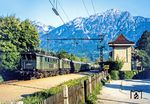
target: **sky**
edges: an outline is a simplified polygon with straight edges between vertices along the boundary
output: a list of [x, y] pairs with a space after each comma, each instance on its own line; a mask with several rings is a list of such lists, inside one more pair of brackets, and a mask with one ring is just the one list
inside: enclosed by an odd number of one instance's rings
[[[84, 7], [82, 0], [57, 0], [57, 9], [60, 15], [64, 21], [65, 23], [78, 17], [87, 17], [90, 15], [96, 14], [95, 13], [92, 7], [92, 2], [90, 1], [94, 1], [93, 2], [96, 13], [101, 13], [107, 11], [105, 10], [113, 9], [117, 9], [123, 11], [129, 11], [133, 16], [137, 16], [150, 17], [150, 11], [149, 13], [150, 7], [150, 0], [83, 0], [89, 13], [90, 14], [87, 13], [85, 8]], [[51, 25], [52, 26], [57, 27], [63, 24], [63, 23], [60, 18], [53, 13], [51, 4], [50, 4], [49, 0], [0, 0], [0, 16], [5, 16], [14, 15], [22, 20], [29, 19], [33, 21], [37, 21], [47, 25]], [[62, 7], [65, 12], [69, 18], [66, 17], [63, 12], [61, 8]], [[51, 0], [53, 4], [55, 0]]]

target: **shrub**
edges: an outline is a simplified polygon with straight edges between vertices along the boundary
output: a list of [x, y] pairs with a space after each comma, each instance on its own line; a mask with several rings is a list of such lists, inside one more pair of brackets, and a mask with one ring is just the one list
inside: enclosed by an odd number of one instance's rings
[[24, 101], [23, 99], [24, 104], [36, 104], [42, 101], [44, 99], [39, 96], [33, 96], [31, 97], [27, 97]]
[[96, 87], [92, 93], [88, 96], [87, 100], [87, 104], [96, 104], [97, 96], [98, 93], [99, 95], [99, 92], [102, 88], [103, 84], [101, 83], [99, 84], [97, 84]]
[[112, 60], [104, 62], [104, 65], [109, 65], [109, 69], [108, 71], [110, 74], [112, 70], [119, 70], [117, 71], [121, 70], [122, 66], [123, 68], [124, 62], [124, 61], [117, 58], [115, 61], [112, 61]]
[[0, 74], [0, 82], [3, 82], [4, 80], [2, 76]]
[[133, 70], [131, 71], [124, 71], [124, 78], [127, 79], [131, 79], [139, 72], [137, 70]]
[[121, 68], [122, 68], [124, 64], [124, 60], [122, 60], [118, 58], [116, 58], [115, 62], [116, 66], [115, 64], [115, 70], [121, 70]]
[[110, 74], [111, 75], [111, 79], [115, 80], [119, 80], [120, 79], [119, 76], [119, 71], [115, 70], [112, 70]]

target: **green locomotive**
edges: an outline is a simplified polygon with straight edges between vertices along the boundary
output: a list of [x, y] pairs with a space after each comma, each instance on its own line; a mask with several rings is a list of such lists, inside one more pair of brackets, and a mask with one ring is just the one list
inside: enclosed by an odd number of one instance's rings
[[64, 74], [82, 71], [89, 70], [90, 66], [89, 64], [81, 62], [74, 61], [67, 59], [60, 59], [56, 57], [48, 55], [48, 54], [39, 53], [35, 52], [25, 52], [21, 54], [21, 74], [27, 78], [27, 79], [30, 78], [40, 78], [45, 77], [52, 76], [60, 74]]

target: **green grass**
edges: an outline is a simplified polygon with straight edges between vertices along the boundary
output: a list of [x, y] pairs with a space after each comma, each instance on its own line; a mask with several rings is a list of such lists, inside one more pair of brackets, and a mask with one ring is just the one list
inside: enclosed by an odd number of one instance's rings
[[62, 92], [62, 86], [56, 86], [58, 87], [53, 87], [49, 89], [41, 91], [41, 92], [34, 93], [33, 95], [26, 97], [28, 98], [23, 99], [24, 104], [36, 104], [51, 96], [60, 92], [61, 90]]
[[78, 85], [82, 82], [81, 81], [87, 80], [85, 79], [88, 79], [87, 75], [86, 77], [81, 78], [73, 80], [68, 81], [64, 83], [63, 84], [63, 85], [67, 85], [69, 87], [76, 86], [74, 85]]

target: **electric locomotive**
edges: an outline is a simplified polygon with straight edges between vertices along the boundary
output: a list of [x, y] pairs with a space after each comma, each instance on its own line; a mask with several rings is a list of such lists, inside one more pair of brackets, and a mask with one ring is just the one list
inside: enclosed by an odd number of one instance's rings
[[52, 76], [60, 74], [64, 74], [77, 72], [82, 71], [88, 70], [90, 69], [90, 65], [86, 63], [74, 61], [73, 60], [65, 59], [64, 58], [60, 59], [57, 57], [52, 56], [48, 54], [46, 54], [35, 52], [25, 52], [21, 54], [21, 74], [27, 78], [29, 79], [30, 78], [39, 78]]

